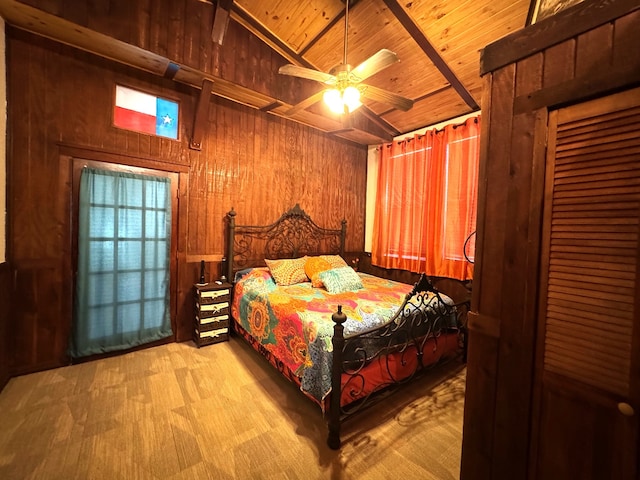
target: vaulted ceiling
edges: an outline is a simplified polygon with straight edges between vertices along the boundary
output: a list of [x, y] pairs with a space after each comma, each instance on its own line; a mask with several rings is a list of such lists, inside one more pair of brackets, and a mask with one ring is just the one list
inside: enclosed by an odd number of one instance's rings
[[[199, 41], [214, 43], [222, 54], [232, 55], [234, 46], [226, 34], [239, 28], [248, 30], [279, 54], [266, 68], [258, 64], [253, 81], [245, 83], [216, 74], [217, 68], [198, 68], [142, 45], [140, 35], [129, 35], [129, 39], [114, 38], [107, 32], [92, 28], [92, 1], [84, 4], [84, 24], [74, 22], [81, 15], [59, 0], [1, 0], [0, 13], [9, 24], [141, 69], [199, 88], [211, 88], [212, 93], [264, 111], [315, 127], [328, 133], [363, 145], [381, 143], [394, 136], [480, 110], [483, 82], [479, 74], [480, 51], [488, 44], [524, 27], [529, 13], [530, 0], [435, 0], [431, 1], [351, 0], [348, 19], [347, 62], [355, 67], [383, 48], [396, 53], [400, 60], [367, 78], [365, 83], [413, 100], [413, 107], [405, 112], [386, 103], [365, 99], [364, 104], [347, 119], [329, 112], [322, 102], [304, 103], [309, 96], [323, 90], [326, 85], [307, 79], [292, 79], [277, 73], [279, 67], [288, 63], [325, 72], [342, 63], [345, 50], [345, 3], [341, 0], [187, 0], [181, 11], [184, 15], [196, 14], [198, 28], [209, 30], [211, 35], [201, 36]], [[139, 6], [134, 14], [149, 21], [159, 0], [150, 0], [143, 15]], [[188, 27], [190, 18], [183, 20]], [[101, 0], [97, 4], [109, 4]]]
[[[479, 72], [480, 51], [486, 45], [525, 26], [530, 4], [530, 0], [437, 0], [433, 1], [351, 0], [348, 21], [347, 61], [354, 67], [383, 48], [391, 49], [401, 60], [367, 79], [366, 83], [414, 100], [414, 107], [405, 112], [379, 102], [365, 101], [366, 108], [382, 121], [383, 128], [393, 134], [404, 133], [478, 110], [481, 102], [482, 82]], [[236, 0], [231, 8], [231, 18], [240, 23], [268, 43], [292, 63], [326, 72], [342, 62], [344, 53], [345, 5], [342, 0]], [[320, 111], [322, 104], [310, 108]], [[293, 116], [304, 117], [304, 111]]]

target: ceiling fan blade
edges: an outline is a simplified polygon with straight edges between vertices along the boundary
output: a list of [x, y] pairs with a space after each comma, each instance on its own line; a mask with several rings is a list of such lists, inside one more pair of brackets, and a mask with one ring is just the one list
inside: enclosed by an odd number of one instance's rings
[[279, 73], [292, 76], [314, 80], [323, 83], [335, 83], [335, 76], [330, 74], [315, 70], [291, 64], [287, 64], [279, 68]]
[[322, 98], [325, 91], [326, 90], [322, 90], [305, 99], [295, 105], [290, 109], [286, 111], [286, 115], [290, 116], [296, 113], [301, 110], [303, 110], [318, 102], [323, 99]]
[[351, 69], [350, 75], [355, 82], [360, 82], [393, 64], [399, 61], [398, 56], [393, 52], [387, 49], [382, 49], [360, 64], [352, 70]]
[[391, 105], [393, 107], [403, 111], [407, 111], [412, 108], [414, 101], [383, 89], [369, 85], [360, 84], [359, 88], [361, 92], [362, 96], [371, 100]]

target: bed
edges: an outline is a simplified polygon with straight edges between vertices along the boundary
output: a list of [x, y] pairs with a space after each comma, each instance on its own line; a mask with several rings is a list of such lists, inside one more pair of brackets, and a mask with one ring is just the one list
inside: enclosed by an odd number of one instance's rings
[[340, 449], [340, 426], [345, 419], [382, 399], [396, 387], [411, 380], [426, 369], [445, 361], [461, 357], [464, 328], [464, 316], [468, 310], [468, 302], [458, 304], [437, 290], [425, 275], [413, 286], [355, 271], [345, 260], [346, 221], [342, 221], [339, 229], [320, 228], [297, 204], [271, 225], [236, 225], [236, 213], [233, 209], [227, 214], [225, 273], [234, 286], [231, 307], [233, 331], [244, 339], [308, 397], [320, 406], [328, 425], [328, 446], [333, 449]]

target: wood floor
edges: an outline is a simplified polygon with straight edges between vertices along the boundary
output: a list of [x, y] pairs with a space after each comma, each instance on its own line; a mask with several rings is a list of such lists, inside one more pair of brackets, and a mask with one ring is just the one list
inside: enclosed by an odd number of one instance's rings
[[318, 406], [306, 399], [243, 342], [233, 337], [231, 341], [198, 349], [191, 343], [171, 344], [114, 357], [11, 379], [0, 395], [0, 478], [5, 479], [339, 479], [422, 479], [447, 480], [459, 478], [465, 371], [459, 364], [439, 368], [344, 426], [342, 450], [336, 452], [325, 447], [326, 429]]

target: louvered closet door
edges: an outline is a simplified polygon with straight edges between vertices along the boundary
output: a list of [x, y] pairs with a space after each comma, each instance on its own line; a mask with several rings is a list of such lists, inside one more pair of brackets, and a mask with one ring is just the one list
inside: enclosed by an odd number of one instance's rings
[[534, 430], [537, 440], [533, 445], [536, 477], [542, 479], [635, 479], [637, 473], [639, 394], [639, 288], [638, 275], [640, 248], [640, 89], [629, 91], [555, 111], [550, 114], [542, 259], [539, 344], [536, 380], [539, 403]]

